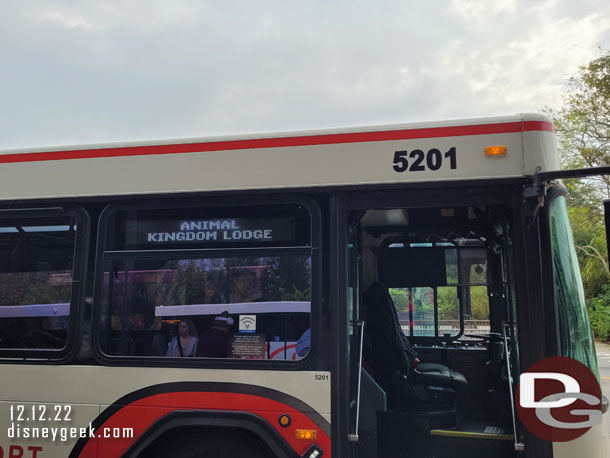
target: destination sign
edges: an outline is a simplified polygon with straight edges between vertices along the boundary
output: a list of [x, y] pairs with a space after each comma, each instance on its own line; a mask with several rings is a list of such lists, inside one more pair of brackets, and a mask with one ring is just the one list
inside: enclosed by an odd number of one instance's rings
[[221, 243], [252, 243], [275, 242], [286, 242], [295, 240], [294, 220], [290, 218], [232, 218], [230, 219], [201, 219], [154, 221], [138, 221], [137, 226], [137, 237], [136, 244], [156, 245], [165, 244], [187, 244], [204, 243], [208, 244]]

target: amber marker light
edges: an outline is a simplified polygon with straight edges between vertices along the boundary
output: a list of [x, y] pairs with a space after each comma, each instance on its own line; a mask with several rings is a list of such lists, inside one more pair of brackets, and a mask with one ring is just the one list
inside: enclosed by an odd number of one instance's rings
[[507, 147], [505, 146], [489, 146], [484, 148], [484, 152], [486, 156], [496, 157], [499, 156], [506, 156], [507, 154]]
[[291, 420], [290, 416], [286, 414], [281, 414], [278, 420], [280, 426], [285, 427], [286, 427], [290, 426], [291, 422]]
[[317, 430], [301, 429], [296, 429], [295, 431], [295, 435], [296, 439], [309, 440], [317, 440]]

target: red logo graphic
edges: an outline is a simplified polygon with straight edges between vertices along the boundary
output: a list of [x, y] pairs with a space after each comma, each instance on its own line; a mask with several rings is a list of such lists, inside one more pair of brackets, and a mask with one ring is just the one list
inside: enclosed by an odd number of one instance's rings
[[573, 440], [585, 434], [592, 426], [601, 423], [601, 388], [596, 376], [583, 364], [573, 359], [564, 357], [550, 357], [537, 362], [521, 375], [516, 394], [517, 411], [525, 427], [535, 435], [544, 440], [554, 442], [565, 442]]

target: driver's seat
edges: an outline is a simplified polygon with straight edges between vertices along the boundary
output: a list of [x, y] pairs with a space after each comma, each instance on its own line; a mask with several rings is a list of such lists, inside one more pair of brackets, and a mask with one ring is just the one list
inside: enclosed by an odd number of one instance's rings
[[440, 364], [430, 363], [421, 363], [414, 366], [412, 362], [417, 354], [402, 331], [398, 318], [397, 312], [387, 287], [380, 282], [375, 282], [363, 294], [363, 306], [362, 315], [365, 321], [365, 347], [364, 358], [366, 365], [371, 371], [373, 377], [386, 392], [391, 407], [421, 408], [425, 410], [446, 409], [449, 405], [453, 406], [457, 396], [468, 388], [468, 382], [462, 374]]

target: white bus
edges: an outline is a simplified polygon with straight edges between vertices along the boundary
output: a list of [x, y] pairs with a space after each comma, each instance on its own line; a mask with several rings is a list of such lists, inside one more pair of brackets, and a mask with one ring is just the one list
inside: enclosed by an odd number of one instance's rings
[[[565, 202], [566, 188], [547, 173], [559, 169], [553, 124], [546, 117], [528, 114], [497, 118], [219, 138], [0, 152], [0, 457], [308, 457], [529, 457], [608, 456], [606, 420], [571, 442], [546, 442], [527, 430], [519, 418], [513, 398], [521, 372], [547, 356], [567, 356], [581, 361], [598, 377], [596, 360]], [[595, 408], [606, 411], [606, 400]]]

